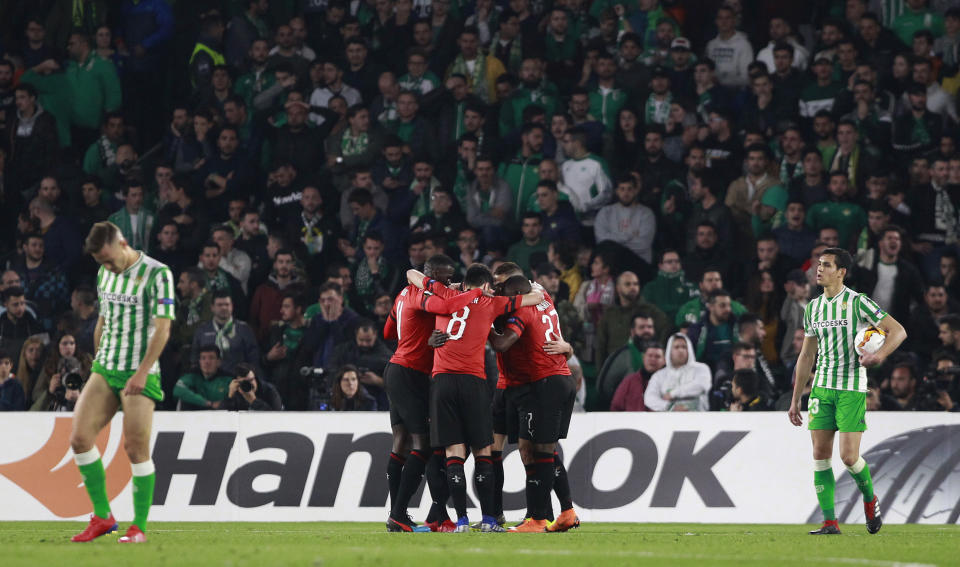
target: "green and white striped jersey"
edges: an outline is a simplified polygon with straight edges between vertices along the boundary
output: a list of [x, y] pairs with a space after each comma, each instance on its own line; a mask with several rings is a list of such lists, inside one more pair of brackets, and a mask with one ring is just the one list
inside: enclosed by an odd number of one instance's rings
[[813, 386], [838, 390], [867, 392], [866, 369], [860, 365], [854, 346], [858, 327], [876, 325], [887, 315], [873, 300], [844, 286], [836, 296], [829, 298], [824, 294], [809, 302], [805, 309], [803, 325], [805, 337], [816, 337], [818, 341], [818, 355]]
[[[100, 316], [105, 319], [96, 359], [107, 371], [136, 371], [147, 350], [149, 339], [155, 330], [154, 317], [175, 319], [175, 302], [173, 277], [170, 268], [141, 252], [139, 259], [122, 273], [118, 274], [101, 267], [97, 277], [97, 287], [100, 305]], [[149, 373], [159, 374], [159, 367], [155, 362]]]

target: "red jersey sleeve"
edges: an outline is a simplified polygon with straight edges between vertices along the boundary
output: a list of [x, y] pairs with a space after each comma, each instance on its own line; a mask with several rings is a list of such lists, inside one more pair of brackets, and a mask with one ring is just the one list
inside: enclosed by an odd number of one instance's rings
[[482, 290], [478, 289], [474, 289], [467, 292], [457, 294], [448, 298], [444, 298], [428, 292], [423, 293], [424, 297], [421, 306], [422, 310], [436, 314], [450, 314], [460, 310], [465, 306], [469, 304], [482, 295]]
[[384, 325], [383, 334], [384, 339], [389, 340], [393, 340], [398, 338], [396, 324], [396, 306], [394, 305]]
[[508, 297], [498, 296], [493, 298], [493, 305], [495, 313], [495, 317], [504, 314], [508, 314], [514, 312], [521, 306], [522, 300], [522, 296], [517, 296]]

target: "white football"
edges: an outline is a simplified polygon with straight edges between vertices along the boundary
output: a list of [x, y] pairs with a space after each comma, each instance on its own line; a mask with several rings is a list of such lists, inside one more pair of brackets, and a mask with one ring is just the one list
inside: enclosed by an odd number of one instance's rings
[[855, 349], [858, 354], [862, 355], [875, 353], [883, 346], [885, 339], [884, 331], [872, 326], [861, 328], [855, 338]]

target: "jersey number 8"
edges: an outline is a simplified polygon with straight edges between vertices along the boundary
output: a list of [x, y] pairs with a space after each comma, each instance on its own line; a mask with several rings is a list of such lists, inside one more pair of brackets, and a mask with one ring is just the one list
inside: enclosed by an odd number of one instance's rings
[[[462, 311], [462, 316], [458, 316], [457, 311], [451, 315], [451, 319], [448, 323], [446, 330], [450, 340], [458, 340], [463, 336], [467, 322], [467, 318], [470, 312], [470, 308], [466, 305]], [[456, 332], [453, 331], [455, 323], [458, 323]]]

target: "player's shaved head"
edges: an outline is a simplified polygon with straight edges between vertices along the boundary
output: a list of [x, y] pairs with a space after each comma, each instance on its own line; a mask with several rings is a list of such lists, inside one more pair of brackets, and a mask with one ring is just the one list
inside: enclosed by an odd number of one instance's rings
[[447, 285], [455, 270], [455, 262], [449, 257], [443, 254], [437, 254], [432, 256], [425, 262], [424, 269], [425, 275]]
[[503, 295], [508, 296], [523, 295], [531, 292], [532, 287], [529, 281], [522, 274], [509, 277], [502, 285]]

